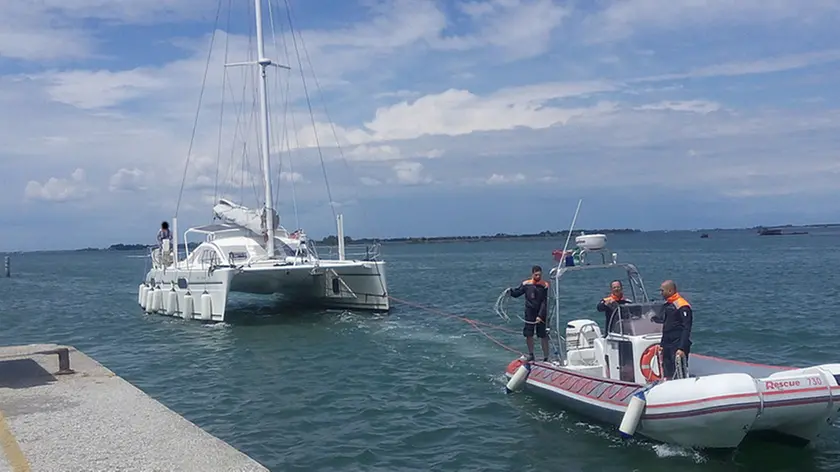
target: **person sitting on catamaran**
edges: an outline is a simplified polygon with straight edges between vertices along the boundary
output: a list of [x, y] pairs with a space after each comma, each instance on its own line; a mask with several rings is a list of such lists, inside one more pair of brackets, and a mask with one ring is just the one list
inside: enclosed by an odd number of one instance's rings
[[172, 237], [171, 232], [169, 228], [168, 222], [164, 221], [161, 223], [161, 227], [157, 235], [158, 248], [163, 248], [163, 240], [169, 240], [170, 246], [171, 248]]

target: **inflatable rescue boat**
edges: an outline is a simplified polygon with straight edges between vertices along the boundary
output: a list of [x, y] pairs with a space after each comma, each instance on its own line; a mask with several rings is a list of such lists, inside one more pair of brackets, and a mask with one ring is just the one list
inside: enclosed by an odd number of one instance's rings
[[[554, 280], [555, 332], [560, 333], [559, 283], [562, 276], [572, 271], [612, 268], [626, 269], [632, 300], [643, 302], [621, 305], [611, 316], [605, 337], [595, 320], [577, 319], [565, 323], [565, 339], [555, 334], [560, 359], [549, 362], [527, 362], [525, 358], [514, 359], [506, 369], [508, 392], [523, 389], [546, 396], [566, 408], [599, 421], [617, 426], [623, 436], [641, 435], [657, 441], [695, 448], [735, 448], [749, 435], [774, 437], [798, 445], [805, 445], [816, 439], [827, 426], [835, 421], [840, 410], [840, 364], [828, 364], [799, 368], [759, 365], [690, 353], [685, 377], [663, 381], [658, 351], [662, 325], [655, 321], [663, 303], [651, 303], [635, 265], [616, 263], [616, 254], [607, 252], [605, 235], [578, 236], [575, 257], [563, 257], [549, 275]], [[586, 260], [593, 256], [601, 256], [593, 264]]]

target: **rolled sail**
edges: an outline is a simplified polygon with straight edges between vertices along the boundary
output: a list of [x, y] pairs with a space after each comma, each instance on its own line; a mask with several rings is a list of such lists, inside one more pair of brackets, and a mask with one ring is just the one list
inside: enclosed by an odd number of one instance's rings
[[[247, 229], [257, 234], [265, 234], [268, 228], [265, 224], [265, 209], [252, 209], [234, 203], [225, 199], [220, 199], [218, 204], [213, 207], [214, 215], [219, 219], [227, 223], [239, 226]], [[276, 212], [272, 211], [273, 215], [273, 225], [274, 229], [279, 229], [279, 217]]]

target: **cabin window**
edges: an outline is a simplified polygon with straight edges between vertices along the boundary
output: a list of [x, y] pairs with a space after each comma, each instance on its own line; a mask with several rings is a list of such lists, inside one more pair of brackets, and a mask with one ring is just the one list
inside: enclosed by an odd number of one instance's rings
[[228, 257], [231, 263], [236, 263], [236, 262], [248, 260], [250, 256], [246, 249], [242, 247], [236, 247], [231, 249], [228, 253]]
[[334, 294], [339, 294], [340, 292], [340, 282], [338, 278], [333, 278], [332, 281], [332, 290]]

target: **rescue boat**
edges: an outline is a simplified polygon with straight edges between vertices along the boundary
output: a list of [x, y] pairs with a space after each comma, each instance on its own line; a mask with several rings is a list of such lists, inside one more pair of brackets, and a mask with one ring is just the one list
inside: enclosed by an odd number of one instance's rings
[[508, 392], [522, 389], [547, 397], [563, 407], [600, 422], [616, 425], [623, 437], [639, 434], [655, 441], [701, 449], [736, 448], [747, 437], [781, 439], [791, 444], [803, 446], [815, 440], [840, 414], [840, 364], [826, 364], [803, 368], [761, 365], [691, 353], [685, 371], [672, 380], [662, 380], [658, 346], [663, 328], [657, 316], [663, 305], [649, 299], [638, 269], [632, 264], [617, 262], [617, 254], [607, 251], [605, 235], [586, 235], [577, 238], [578, 251], [575, 258], [563, 257], [549, 275], [553, 285], [555, 333], [561, 330], [559, 299], [561, 277], [575, 271], [621, 268], [626, 272], [632, 303], [621, 305], [611, 316], [605, 337], [596, 321], [578, 318], [565, 323], [565, 337], [554, 335], [559, 360], [529, 362], [524, 357], [511, 361], [506, 370]]

